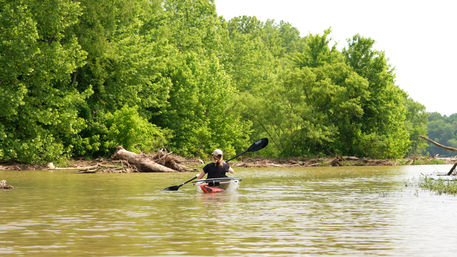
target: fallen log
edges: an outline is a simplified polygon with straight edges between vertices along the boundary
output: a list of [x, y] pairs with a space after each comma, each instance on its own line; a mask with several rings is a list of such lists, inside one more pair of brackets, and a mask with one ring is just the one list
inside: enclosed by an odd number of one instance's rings
[[194, 169], [191, 169], [179, 163], [186, 161], [184, 158], [179, 156], [173, 155], [164, 151], [160, 150], [150, 158], [154, 161], [159, 164], [178, 171], [181, 172], [187, 172], [194, 171]]
[[121, 146], [118, 146], [117, 151], [113, 154], [112, 159], [125, 160], [131, 165], [135, 167], [138, 172], [178, 172], [178, 170], [173, 169], [160, 164], [156, 162], [149, 156], [141, 154], [137, 154], [126, 150]]

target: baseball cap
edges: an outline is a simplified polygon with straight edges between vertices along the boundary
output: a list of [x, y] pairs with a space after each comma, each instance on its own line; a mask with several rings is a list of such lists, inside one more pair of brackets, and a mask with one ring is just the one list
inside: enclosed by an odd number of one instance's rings
[[212, 156], [216, 157], [217, 156], [222, 156], [223, 154], [222, 150], [218, 149], [217, 149], [213, 151]]

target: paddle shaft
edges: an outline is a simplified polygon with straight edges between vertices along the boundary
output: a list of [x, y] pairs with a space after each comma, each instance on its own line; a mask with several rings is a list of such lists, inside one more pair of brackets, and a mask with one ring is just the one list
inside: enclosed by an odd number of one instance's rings
[[180, 186], [182, 186], [196, 179], [197, 177], [196, 176], [191, 179], [179, 185]]
[[235, 156], [226, 161], [226, 163], [227, 163], [236, 158], [242, 155], [243, 154], [244, 154], [249, 151], [247, 150], [243, 152], [238, 154]]

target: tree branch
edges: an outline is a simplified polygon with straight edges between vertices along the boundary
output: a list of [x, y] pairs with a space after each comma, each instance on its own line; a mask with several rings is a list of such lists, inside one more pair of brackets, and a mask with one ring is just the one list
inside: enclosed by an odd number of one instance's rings
[[451, 151], [457, 152], [457, 148], [455, 148], [447, 146], [442, 145], [432, 140], [427, 137], [423, 136], [419, 136], [423, 139], [441, 148]]

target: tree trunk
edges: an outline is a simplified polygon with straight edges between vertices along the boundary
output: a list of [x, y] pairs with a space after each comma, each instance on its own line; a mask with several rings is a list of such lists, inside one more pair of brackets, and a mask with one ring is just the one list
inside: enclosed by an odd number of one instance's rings
[[144, 155], [134, 153], [126, 150], [121, 146], [119, 146], [116, 151], [112, 157], [114, 159], [124, 160], [128, 161], [128, 163], [135, 167], [140, 172], [178, 172], [178, 171], [159, 164], [154, 161], [148, 157]]

